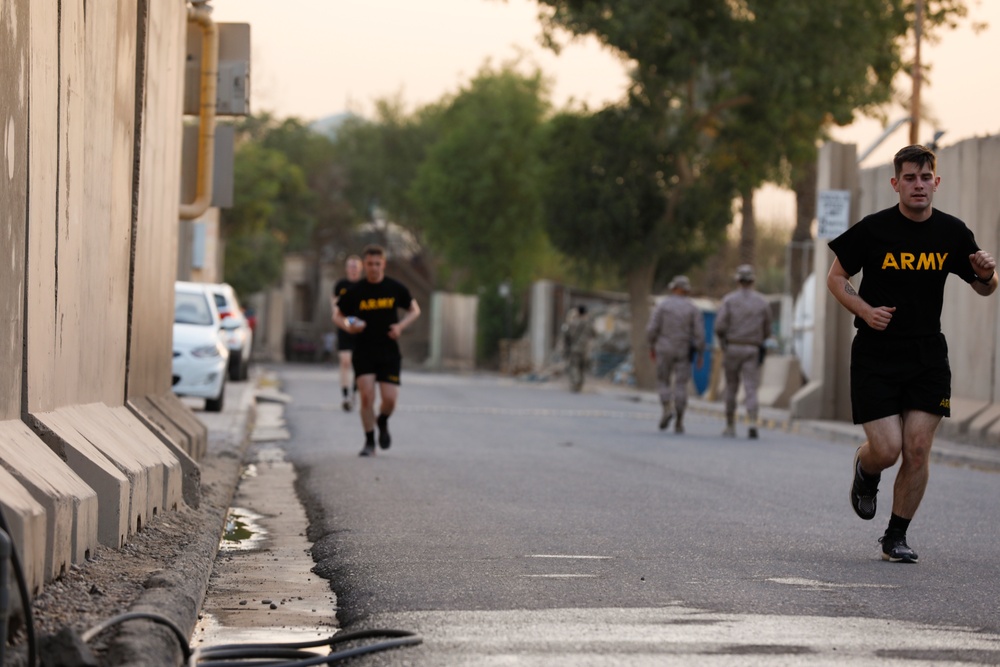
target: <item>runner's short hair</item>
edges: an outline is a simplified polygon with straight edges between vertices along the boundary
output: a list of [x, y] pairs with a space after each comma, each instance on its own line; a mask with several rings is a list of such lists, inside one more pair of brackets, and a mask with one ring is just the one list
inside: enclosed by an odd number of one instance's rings
[[926, 147], [921, 145], [910, 145], [899, 150], [893, 158], [895, 177], [899, 177], [904, 163], [915, 163], [921, 168], [928, 165], [932, 172], [936, 174], [936, 157], [933, 151]]
[[365, 257], [374, 255], [377, 256], [385, 257], [386, 253], [384, 248], [382, 246], [375, 244], [370, 244], [364, 247], [363, 254]]

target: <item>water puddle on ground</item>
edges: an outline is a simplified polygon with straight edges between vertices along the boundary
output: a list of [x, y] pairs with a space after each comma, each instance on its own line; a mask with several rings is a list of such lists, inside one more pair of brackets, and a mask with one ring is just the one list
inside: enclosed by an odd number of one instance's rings
[[198, 623], [192, 637], [192, 645], [197, 647], [252, 643], [294, 643], [322, 639], [337, 633], [336, 599], [327, 582], [312, 572], [311, 543], [306, 539], [307, 519], [294, 491], [295, 473], [291, 464], [285, 461], [283, 451], [274, 445], [261, 445], [251, 451], [253, 461], [245, 469], [229, 512]]
[[218, 550], [227, 552], [240, 551], [251, 551], [258, 548], [267, 539], [267, 534], [260, 522], [263, 516], [244, 508], [233, 507], [229, 510], [222, 539]]

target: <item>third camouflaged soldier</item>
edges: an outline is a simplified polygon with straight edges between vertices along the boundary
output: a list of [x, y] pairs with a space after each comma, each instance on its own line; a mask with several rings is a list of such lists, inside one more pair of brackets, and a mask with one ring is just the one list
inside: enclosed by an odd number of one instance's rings
[[581, 392], [583, 385], [587, 367], [587, 356], [589, 345], [593, 332], [591, 323], [587, 317], [587, 306], [579, 305], [569, 311], [562, 328], [563, 341], [566, 358], [566, 371], [569, 379], [570, 387], [573, 392]]
[[725, 397], [726, 427], [722, 435], [735, 438], [735, 417], [738, 391], [741, 378], [744, 386], [746, 411], [749, 424], [748, 437], [754, 439], [758, 437], [758, 388], [765, 340], [771, 335], [772, 320], [770, 308], [765, 298], [754, 289], [755, 277], [753, 267], [744, 263], [737, 268], [735, 278], [740, 287], [724, 297], [716, 318], [715, 334], [724, 353], [723, 362], [726, 382]]

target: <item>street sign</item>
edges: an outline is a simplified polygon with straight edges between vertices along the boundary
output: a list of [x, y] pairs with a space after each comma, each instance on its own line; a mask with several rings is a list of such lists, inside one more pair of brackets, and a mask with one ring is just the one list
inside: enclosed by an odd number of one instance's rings
[[848, 229], [849, 223], [851, 194], [849, 190], [823, 190], [817, 194], [817, 215], [818, 225], [817, 238], [826, 239], [835, 238]]

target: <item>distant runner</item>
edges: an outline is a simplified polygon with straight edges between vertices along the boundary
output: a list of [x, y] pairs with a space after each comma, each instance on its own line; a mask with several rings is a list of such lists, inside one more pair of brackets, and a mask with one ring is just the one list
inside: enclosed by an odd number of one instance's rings
[[[338, 326], [337, 335], [337, 343], [339, 366], [340, 382], [342, 393], [342, 409], [349, 412], [356, 401], [357, 384], [353, 381], [352, 358], [352, 352], [354, 345], [354, 336]], [[345, 262], [345, 277], [341, 279], [334, 285], [331, 297], [331, 311], [335, 311], [339, 298], [360, 281], [362, 264], [361, 258], [356, 255], [350, 255]]]
[[[378, 426], [378, 444], [383, 449], [388, 449], [392, 443], [387, 421], [395, 409], [400, 384], [401, 352], [397, 341], [403, 332], [420, 314], [420, 308], [406, 287], [401, 283], [385, 276], [385, 250], [376, 244], [365, 247], [363, 255], [364, 279], [340, 297], [334, 311], [334, 323], [346, 332], [356, 335], [352, 360], [354, 372], [361, 399], [359, 410], [366, 441], [359, 455], [368, 457], [375, 454], [375, 427]], [[376, 382], [381, 401], [377, 418], [374, 409]], [[407, 311], [402, 320], [398, 319], [398, 310]]]

